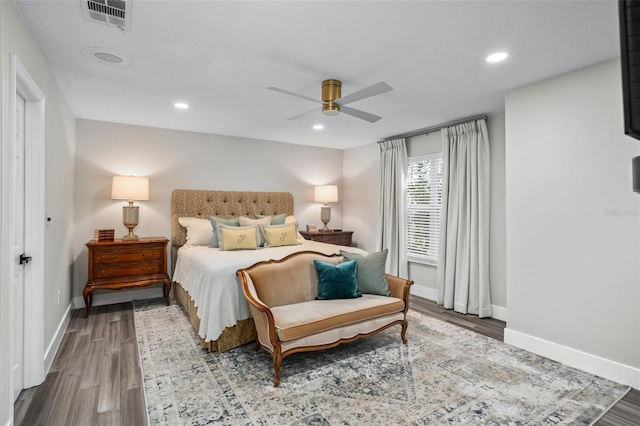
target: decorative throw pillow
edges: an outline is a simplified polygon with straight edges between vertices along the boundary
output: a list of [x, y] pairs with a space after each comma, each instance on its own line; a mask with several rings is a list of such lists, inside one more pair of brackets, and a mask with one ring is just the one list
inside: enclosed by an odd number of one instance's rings
[[334, 265], [317, 260], [313, 260], [318, 278], [318, 296], [314, 299], [319, 300], [341, 299], [362, 297], [361, 293], [357, 292], [357, 283], [356, 274], [357, 264], [355, 260], [349, 261]]
[[209, 216], [209, 220], [211, 224], [213, 229], [213, 233], [211, 241], [211, 247], [219, 247], [218, 240], [217, 224], [223, 224], [229, 226], [239, 226], [239, 219], [237, 218], [230, 219], [226, 219], [214, 216]]
[[373, 253], [363, 256], [359, 254], [347, 252], [341, 250], [340, 254], [344, 257], [345, 261], [357, 260], [357, 288], [359, 292], [364, 293], [381, 295], [386, 296], [391, 296], [387, 280], [385, 276], [385, 267], [388, 250], [386, 249], [380, 252]]
[[258, 248], [257, 239], [257, 226], [230, 226], [222, 224], [218, 224], [217, 229], [219, 246], [220, 250], [254, 250]]
[[271, 225], [262, 225], [260, 226], [265, 242], [264, 246], [267, 247], [286, 246], [291, 245], [298, 245], [297, 236], [297, 231], [298, 223], [291, 223], [293, 224]]
[[[290, 216], [286, 216], [285, 221], [284, 223], [287, 224], [294, 223], [298, 223], [296, 218], [292, 215], [288, 215]], [[299, 243], [303, 243], [305, 240], [305, 239], [299, 231], [297, 233], [297, 239]]]
[[209, 245], [212, 239], [213, 231], [211, 223], [207, 219], [188, 217], [181, 217], [177, 219], [181, 225], [186, 228], [187, 233], [186, 242], [182, 247]]
[[[281, 213], [283, 214], [279, 214], [271, 216], [271, 225], [280, 225], [285, 224], [285, 220], [287, 216], [286, 213]], [[254, 215], [256, 219], [261, 219], [269, 216], [262, 215], [256, 214]]]
[[240, 226], [255, 226], [258, 228], [258, 232], [257, 236], [258, 240], [258, 246], [264, 246], [264, 239], [261, 232], [259, 228], [264, 225], [271, 225], [271, 216], [267, 216], [260, 219], [253, 219], [245, 217], [240, 217], [239, 220]]

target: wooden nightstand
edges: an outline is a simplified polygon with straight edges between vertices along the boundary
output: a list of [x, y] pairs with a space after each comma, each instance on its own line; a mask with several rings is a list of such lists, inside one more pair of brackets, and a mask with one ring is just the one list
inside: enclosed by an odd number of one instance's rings
[[305, 239], [315, 241], [345, 246], [352, 246], [352, 237], [353, 231], [337, 231], [323, 232], [321, 231], [312, 233], [304, 231], [300, 231], [301, 234]]
[[171, 281], [167, 273], [167, 247], [168, 239], [161, 237], [154, 238], [141, 238], [137, 240], [126, 240], [102, 241], [92, 240], [85, 244], [89, 248], [88, 259], [88, 280], [83, 291], [83, 296], [86, 308], [85, 317], [88, 316], [89, 309], [92, 305], [92, 292], [97, 289], [104, 289], [117, 290], [125, 288], [144, 287], [152, 284], [163, 283], [163, 293], [168, 306]]

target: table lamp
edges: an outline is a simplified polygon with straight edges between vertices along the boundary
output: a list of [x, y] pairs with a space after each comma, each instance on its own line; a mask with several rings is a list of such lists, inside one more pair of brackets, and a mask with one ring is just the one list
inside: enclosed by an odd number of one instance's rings
[[314, 187], [314, 202], [320, 202], [324, 203], [321, 209], [321, 221], [325, 224], [321, 231], [325, 232], [330, 230], [327, 226], [331, 218], [331, 207], [327, 204], [330, 202], [338, 202], [338, 187], [335, 185], [323, 185]]
[[112, 185], [111, 199], [121, 199], [128, 200], [128, 205], [123, 206], [123, 224], [129, 231], [127, 235], [122, 238], [124, 240], [138, 240], [138, 236], [133, 233], [133, 229], [137, 226], [139, 217], [139, 207], [133, 205], [134, 200], [149, 200], [149, 182], [148, 178], [131, 176], [113, 176]]

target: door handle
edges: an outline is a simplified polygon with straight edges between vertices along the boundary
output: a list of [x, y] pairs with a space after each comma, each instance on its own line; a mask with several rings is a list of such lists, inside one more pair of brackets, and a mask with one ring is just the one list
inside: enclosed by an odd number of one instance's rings
[[29, 263], [32, 259], [32, 257], [31, 256], [27, 256], [23, 253], [24, 254], [21, 254], [19, 258], [19, 262], [21, 265]]

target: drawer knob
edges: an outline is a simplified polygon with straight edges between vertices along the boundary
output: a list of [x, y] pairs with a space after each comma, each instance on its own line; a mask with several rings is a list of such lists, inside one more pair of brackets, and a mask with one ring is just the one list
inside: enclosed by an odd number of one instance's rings
[[[118, 255], [116, 254], [115, 254], [111, 256], [110, 259], [117, 259]], [[106, 260], [107, 258], [107, 256], [106, 255], [102, 255], [102, 260]]]

